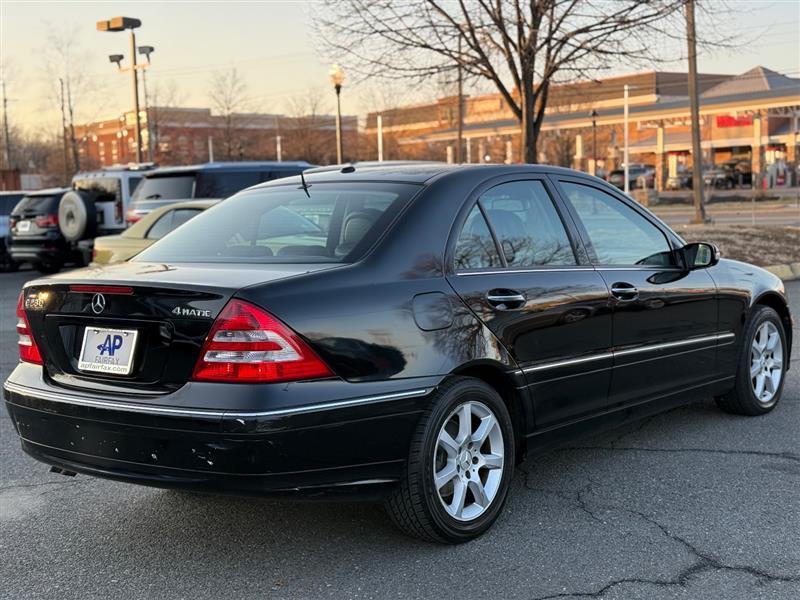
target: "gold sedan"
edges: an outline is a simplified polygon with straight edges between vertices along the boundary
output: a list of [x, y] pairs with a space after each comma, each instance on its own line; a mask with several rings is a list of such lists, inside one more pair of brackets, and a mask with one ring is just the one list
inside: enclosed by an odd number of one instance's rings
[[155, 209], [126, 230], [122, 234], [103, 236], [95, 238], [92, 256], [92, 266], [122, 262], [128, 260], [165, 235], [219, 201], [187, 201], [172, 204]]

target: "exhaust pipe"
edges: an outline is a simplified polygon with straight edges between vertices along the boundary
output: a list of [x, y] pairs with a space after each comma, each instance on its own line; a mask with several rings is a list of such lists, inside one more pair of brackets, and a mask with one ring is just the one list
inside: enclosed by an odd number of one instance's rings
[[76, 476], [77, 472], [67, 470], [56, 466], [51, 466], [49, 470], [51, 473], [55, 473], [70, 477]]

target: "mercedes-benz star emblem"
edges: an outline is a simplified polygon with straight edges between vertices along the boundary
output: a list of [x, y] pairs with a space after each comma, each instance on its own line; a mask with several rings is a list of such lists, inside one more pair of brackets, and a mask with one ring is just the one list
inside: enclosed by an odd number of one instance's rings
[[105, 308], [106, 302], [103, 294], [97, 293], [92, 297], [91, 304], [92, 311], [96, 314], [102, 313]]

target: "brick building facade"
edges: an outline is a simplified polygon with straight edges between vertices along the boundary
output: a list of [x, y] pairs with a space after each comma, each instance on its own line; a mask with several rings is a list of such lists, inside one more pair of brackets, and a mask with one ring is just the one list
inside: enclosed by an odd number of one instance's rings
[[[656, 186], [663, 190], [668, 180], [691, 167], [690, 113], [686, 73], [652, 71], [625, 76], [553, 86], [539, 144], [539, 160], [601, 174], [622, 166], [624, 130], [624, 85], [629, 86], [629, 150], [631, 163], [644, 163], [656, 167]], [[760, 66], [740, 75], [703, 74], [699, 76], [702, 150], [704, 164], [709, 166], [733, 160], [750, 164], [757, 185], [770, 186], [797, 184], [797, 148], [800, 135], [800, 79], [793, 79]], [[367, 115], [366, 135], [377, 135], [377, 115], [381, 114], [384, 137], [389, 138], [398, 156], [452, 161], [457, 137], [457, 97], [448, 97], [432, 102]], [[519, 124], [499, 93], [468, 97], [464, 99], [463, 154], [465, 162], [517, 162], [520, 156]], [[591, 113], [596, 112], [594, 129]]]

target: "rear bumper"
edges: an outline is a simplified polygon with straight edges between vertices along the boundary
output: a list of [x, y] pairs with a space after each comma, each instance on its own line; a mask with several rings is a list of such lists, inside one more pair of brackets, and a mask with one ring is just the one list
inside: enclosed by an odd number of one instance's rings
[[16, 238], [12, 239], [9, 247], [9, 252], [14, 259], [18, 261], [63, 262], [66, 260], [64, 253], [71, 250], [70, 245], [61, 238], [45, 238], [38, 236], [34, 239], [27, 240], [23, 238]]
[[[167, 405], [172, 393], [155, 403], [85, 394], [52, 386], [40, 374], [38, 383], [32, 384], [29, 370], [42, 368], [23, 364], [15, 370], [4, 386], [6, 406], [26, 452], [42, 462], [80, 473], [158, 487], [175, 487], [215, 492], [262, 493], [306, 492], [312, 494], [378, 495], [394, 485], [401, 474], [414, 428], [435, 384], [430, 381], [405, 382], [405, 389], [399, 389], [396, 382], [388, 382], [384, 393], [373, 393], [377, 386], [370, 384], [370, 393], [323, 403], [319, 401], [285, 407], [285, 393], [300, 384], [282, 385], [283, 408], [269, 400], [275, 387], [266, 385], [262, 410], [225, 410]], [[218, 385], [218, 398], [228, 399], [253, 386]], [[335, 382], [358, 390], [363, 384]]]

